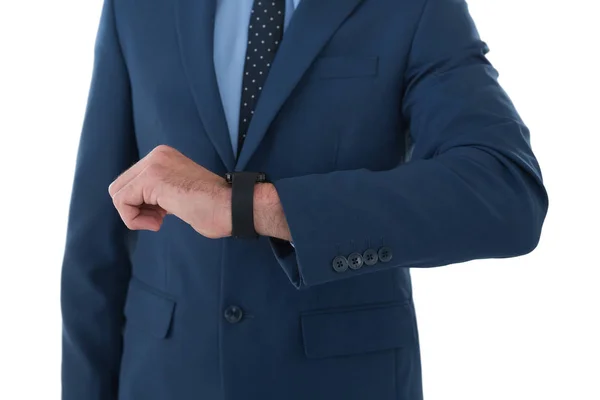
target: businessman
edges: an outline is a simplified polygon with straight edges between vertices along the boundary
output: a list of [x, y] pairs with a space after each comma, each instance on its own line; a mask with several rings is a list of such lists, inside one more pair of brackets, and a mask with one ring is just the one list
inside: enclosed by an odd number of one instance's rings
[[105, 0], [96, 44], [94, 70], [76, 166], [62, 276], [63, 349], [62, 400], [421, 400], [422, 390], [418, 335], [409, 271], [484, 258], [504, 258], [526, 254], [537, 246], [548, 203], [540, 171], [529, 142], [529, 132], [497, 80], [497, 73], [486, 58], [488, 48], [480, 38], [463, 0]]

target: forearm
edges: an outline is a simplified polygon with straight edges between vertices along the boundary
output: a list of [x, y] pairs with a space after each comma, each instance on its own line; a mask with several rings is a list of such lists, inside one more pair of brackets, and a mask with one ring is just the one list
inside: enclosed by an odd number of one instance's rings
[[[476, 259], [518, 256], [529, 252], [536, 246], [547, 205], [547, 199], [542, 185], [520, 166], [511, 163], [501, 156], [495, 157], [481, 150], [464, 148], [432, 160], [415, 161], [388, 171], [359, 170], [284, 179], [275, 183], [295, 243], [294, 255], [284, 248], [274, 248], [289, 277], [299, 277], [291, 281], [298, 287], [305, 287], [396, 267], [433, 267]], [[381, 260], [373, 265], [339, 272], [331, 264], [337, 256], [349, 257], [355, 253], [363, 255], [368, 249], [393, 253], [392, 260]]]

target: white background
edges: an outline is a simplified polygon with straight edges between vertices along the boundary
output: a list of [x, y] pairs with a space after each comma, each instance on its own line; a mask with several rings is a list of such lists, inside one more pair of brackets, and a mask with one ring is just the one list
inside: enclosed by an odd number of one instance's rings
[[[550, 209], [539, 248], [529, 256], [509, 260], [473, 262], [461, 265], [414, 272], [414, 287], [419, 316], [426, 400], [600, 400], [600, 234], [599, 200], [600, 170], [597, 158], [600, 144], [599, 64], [600, 30], [593, 0], [470, 0], [471, 10], [482, 36], [492, 50], [489, 57], [501, 74], [501, 81], [531, 129], [533, 147], [541, 163], [550, 199]], [[93, 51], [101, 0], [0, 0], [0, 236], [0, 400], [60, 399], [60, 338], [59, 280], [73, 170], [91, 71]]]

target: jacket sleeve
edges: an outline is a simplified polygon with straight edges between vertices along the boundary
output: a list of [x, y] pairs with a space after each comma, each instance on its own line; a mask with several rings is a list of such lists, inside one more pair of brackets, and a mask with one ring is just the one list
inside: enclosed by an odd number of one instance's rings
[[127, 248], [128, 233], [112, 203], [108, 190], [109, 183], [136, 161], [138, 156], [134, 137], [129, 80], [117, 37], [112, 0], [105, 0], [96, 41], [93, 75], [79, 147], [71, 198], [65, 253], [62, 267], [61, 300], [63, 324], [62, 371], [62, 400], [117, 400], [123, 317], [122, 312], [131, 270]]
[[[485, 258], [502, 258], [526, 254], [537, 246], [548, 203], [539, 167], [530, 146], [529, 133], [510, 100], [497, 81], [498, 74], [485, 57], [489, 49], [480, 39], [464, 0], [428, 0], [424, 6], [414, 36], [405, 78], [405, 91], [403, 95], [402, 117], [408, 121], [413, 149], [411, 161], [388, 171], [349, 170], [317, 175], [286, 178], [274, 182], [288, 222], [295, 249], [280, 240], [271, 240], [274, 253], [293, 284], [300, 288], [398, 267], [432, 267]], [[358, 269], [345, 268], [343, 259], [333, 260], [339, 255], [349, 259], [350, 253], [361, 253], [363, 266]], [[350, 260], [356, 268], [360, 263], [355, 254]], [[369, 249], [379, 252], [378, 257], [364, 251]], [[367, 265], [366, 258], [377, 261], [374, 265]]]

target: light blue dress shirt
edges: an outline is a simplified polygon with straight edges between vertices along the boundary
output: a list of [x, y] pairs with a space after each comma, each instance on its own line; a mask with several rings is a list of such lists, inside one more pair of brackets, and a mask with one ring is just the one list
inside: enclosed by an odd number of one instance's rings
[[[229, 131], [233, 152], [237, 153], [241, 91], [242, 81], [247, 43], [248, 27], [254, 0], [217, 0], [217, 5], [214, 36], [214, 52], [213, 56], [217, 80]], [[294, 12], [301, 0], [286, 0], [285, 24], [284, 29], [288, 26]]]

